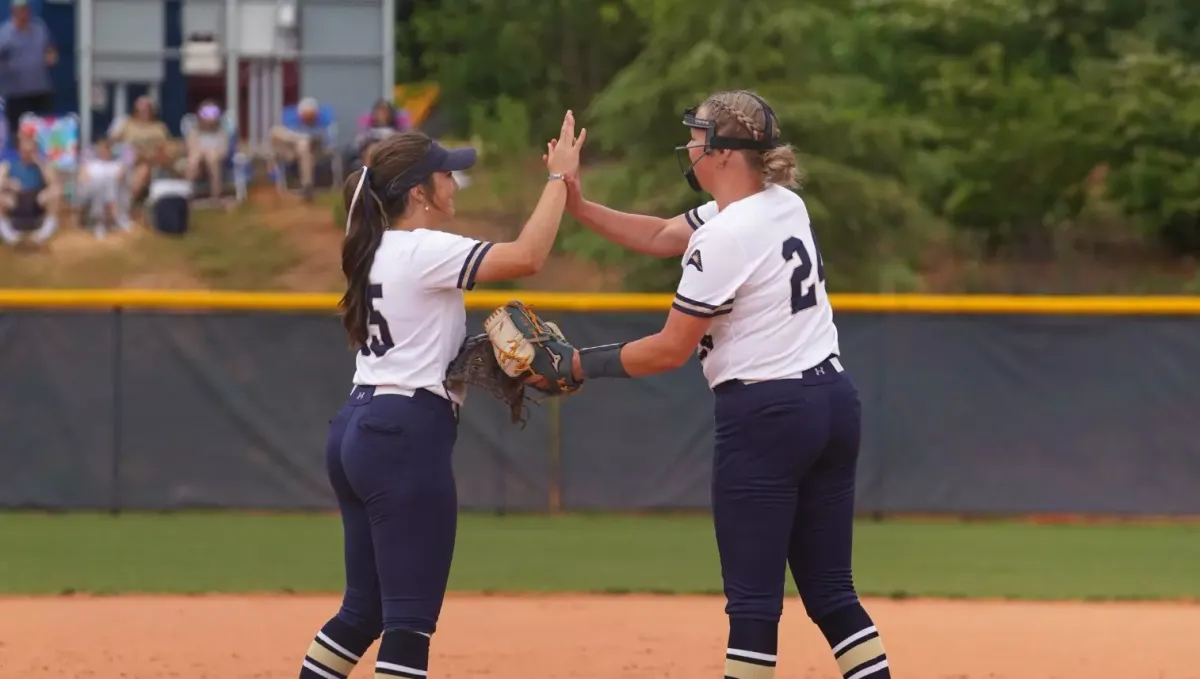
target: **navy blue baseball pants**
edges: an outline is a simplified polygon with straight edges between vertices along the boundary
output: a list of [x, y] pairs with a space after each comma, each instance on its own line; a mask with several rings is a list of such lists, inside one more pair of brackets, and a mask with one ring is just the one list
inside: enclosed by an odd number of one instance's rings
[[326, 451], [327, 470], [343, 520], [346, 590], [337, 619], [373, 638], [382, 631], [403, 630], [427, 634], [434, 633], [444, 599], [454, 550], [457, 521], [457, 494], [451, 463], [457, 432], [457, 418], [452, 402], [423, 389], [412, 396], [375, 393], [376, 387], [356, 387], [330, 425]]
[[856, 462], [859, 453], [861, 409], [858, 393], [848, 376], [835, 368], [832, 359], [805, 373], [804, 378], [750, 383], [728, 382], [715, 386], [716, 445], [712, 489], [713, 516], [727, 603], [726, 612], [732, 618], [777, 623], [782, 613], [786, 569], [790, 568], [809, 617], [815, 620], [843, 606], [858, 602], [851, 571]]

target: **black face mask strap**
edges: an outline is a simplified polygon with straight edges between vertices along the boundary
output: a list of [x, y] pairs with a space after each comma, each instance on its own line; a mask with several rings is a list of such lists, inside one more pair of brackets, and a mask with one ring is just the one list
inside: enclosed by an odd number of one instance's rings
[[[764, 152], [780, 146], [775, 140], [774, 113], [770, 106], [760, 96], [748, 91], [742, 91], [760, 104], [764, 114], [764, 128], [761, 139], [749, 139], [738, 137], [728, 137], [718, 134], [714, 120], [704, 121], [702, 125], [696, 117], [697, 108], [686, 109], [684, 116], [684, 124], [693, 128], [702, 128], [706, 130], [704, 147], [701, 158], [714, 150], [740, 150]], [[691, 188], [700, 193], [702, 189], [695, 175], [694, 168], [700, 157], [685, 168], [683, 158], [677, 156], [680, 167]], [[689, 146], [676, 147], [677, 154], [688, 148]]]

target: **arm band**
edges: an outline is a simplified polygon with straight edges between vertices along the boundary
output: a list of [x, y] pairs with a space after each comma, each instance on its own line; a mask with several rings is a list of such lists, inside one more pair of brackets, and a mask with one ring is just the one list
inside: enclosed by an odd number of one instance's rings
[[621, 361], [621, 350], [625, 343], [619, 343], [579, 349], [580, 361], [585, 378], [589, 379], [595, 377], [630, 378]]

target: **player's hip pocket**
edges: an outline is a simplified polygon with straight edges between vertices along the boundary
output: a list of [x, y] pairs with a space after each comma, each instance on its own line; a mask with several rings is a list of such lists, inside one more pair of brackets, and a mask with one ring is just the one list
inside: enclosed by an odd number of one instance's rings
[[[457, 424], [453, 403], [428, 391], [419, 390], [411, 396], [392, 394], [373, 394], [368, 405], [362, 406], [354, 424], [358, 432], [372, 438], [384, 437], [404, 437], [407, 445], [427, 449], [439, 449], [452, 446], [456, 438]], [[395, 445], [400, 441], [391, 441], [388, 445]]]

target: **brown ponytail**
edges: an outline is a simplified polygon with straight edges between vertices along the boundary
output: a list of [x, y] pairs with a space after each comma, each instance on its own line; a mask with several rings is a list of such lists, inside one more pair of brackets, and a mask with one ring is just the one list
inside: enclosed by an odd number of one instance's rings
[[[431, 138], [417, 131], [405, 131], [388, 136], [373, 147], [368, 166], [353, 173], [346, 179], [343, 188], [343, 201], [349, 225], [342, 247], [342, 270], [346, 283], [346, 289], [339, 303], [341, 318], [351, 348], [357, 350], [367, 344], [371, 300], [369, 296], [370, 274], [376, 253], [382, 241], [384, 232], [390, 228], [392, 220], [401, 217], [407, 209], [410, 185], [402, 183], [404, 173], [420, 161], [430, 146]], [[433, 178], [427, 178], [420, 184], [428, 195], [432, 195]], [[354, 200], [361, 180], [363, 186]], [[363, 182], [363, 172], [368, 175]]]
[[365, 168], [349, 175], [343, 187], [343, 199], [349, 222], [349, 228], [342, 245], [342, 269], [346, 282], [346, 290], [339, 303], [342, 322], [347, 334], [351, 348], [357, 349], [367, 344], [369, 304], [368, 294], [369, 276], [375, 255], [387, 226], [387, 218], [382, 202], [368, 180], [364, 183], [356, 204], [352, 204], [354, 194]]

